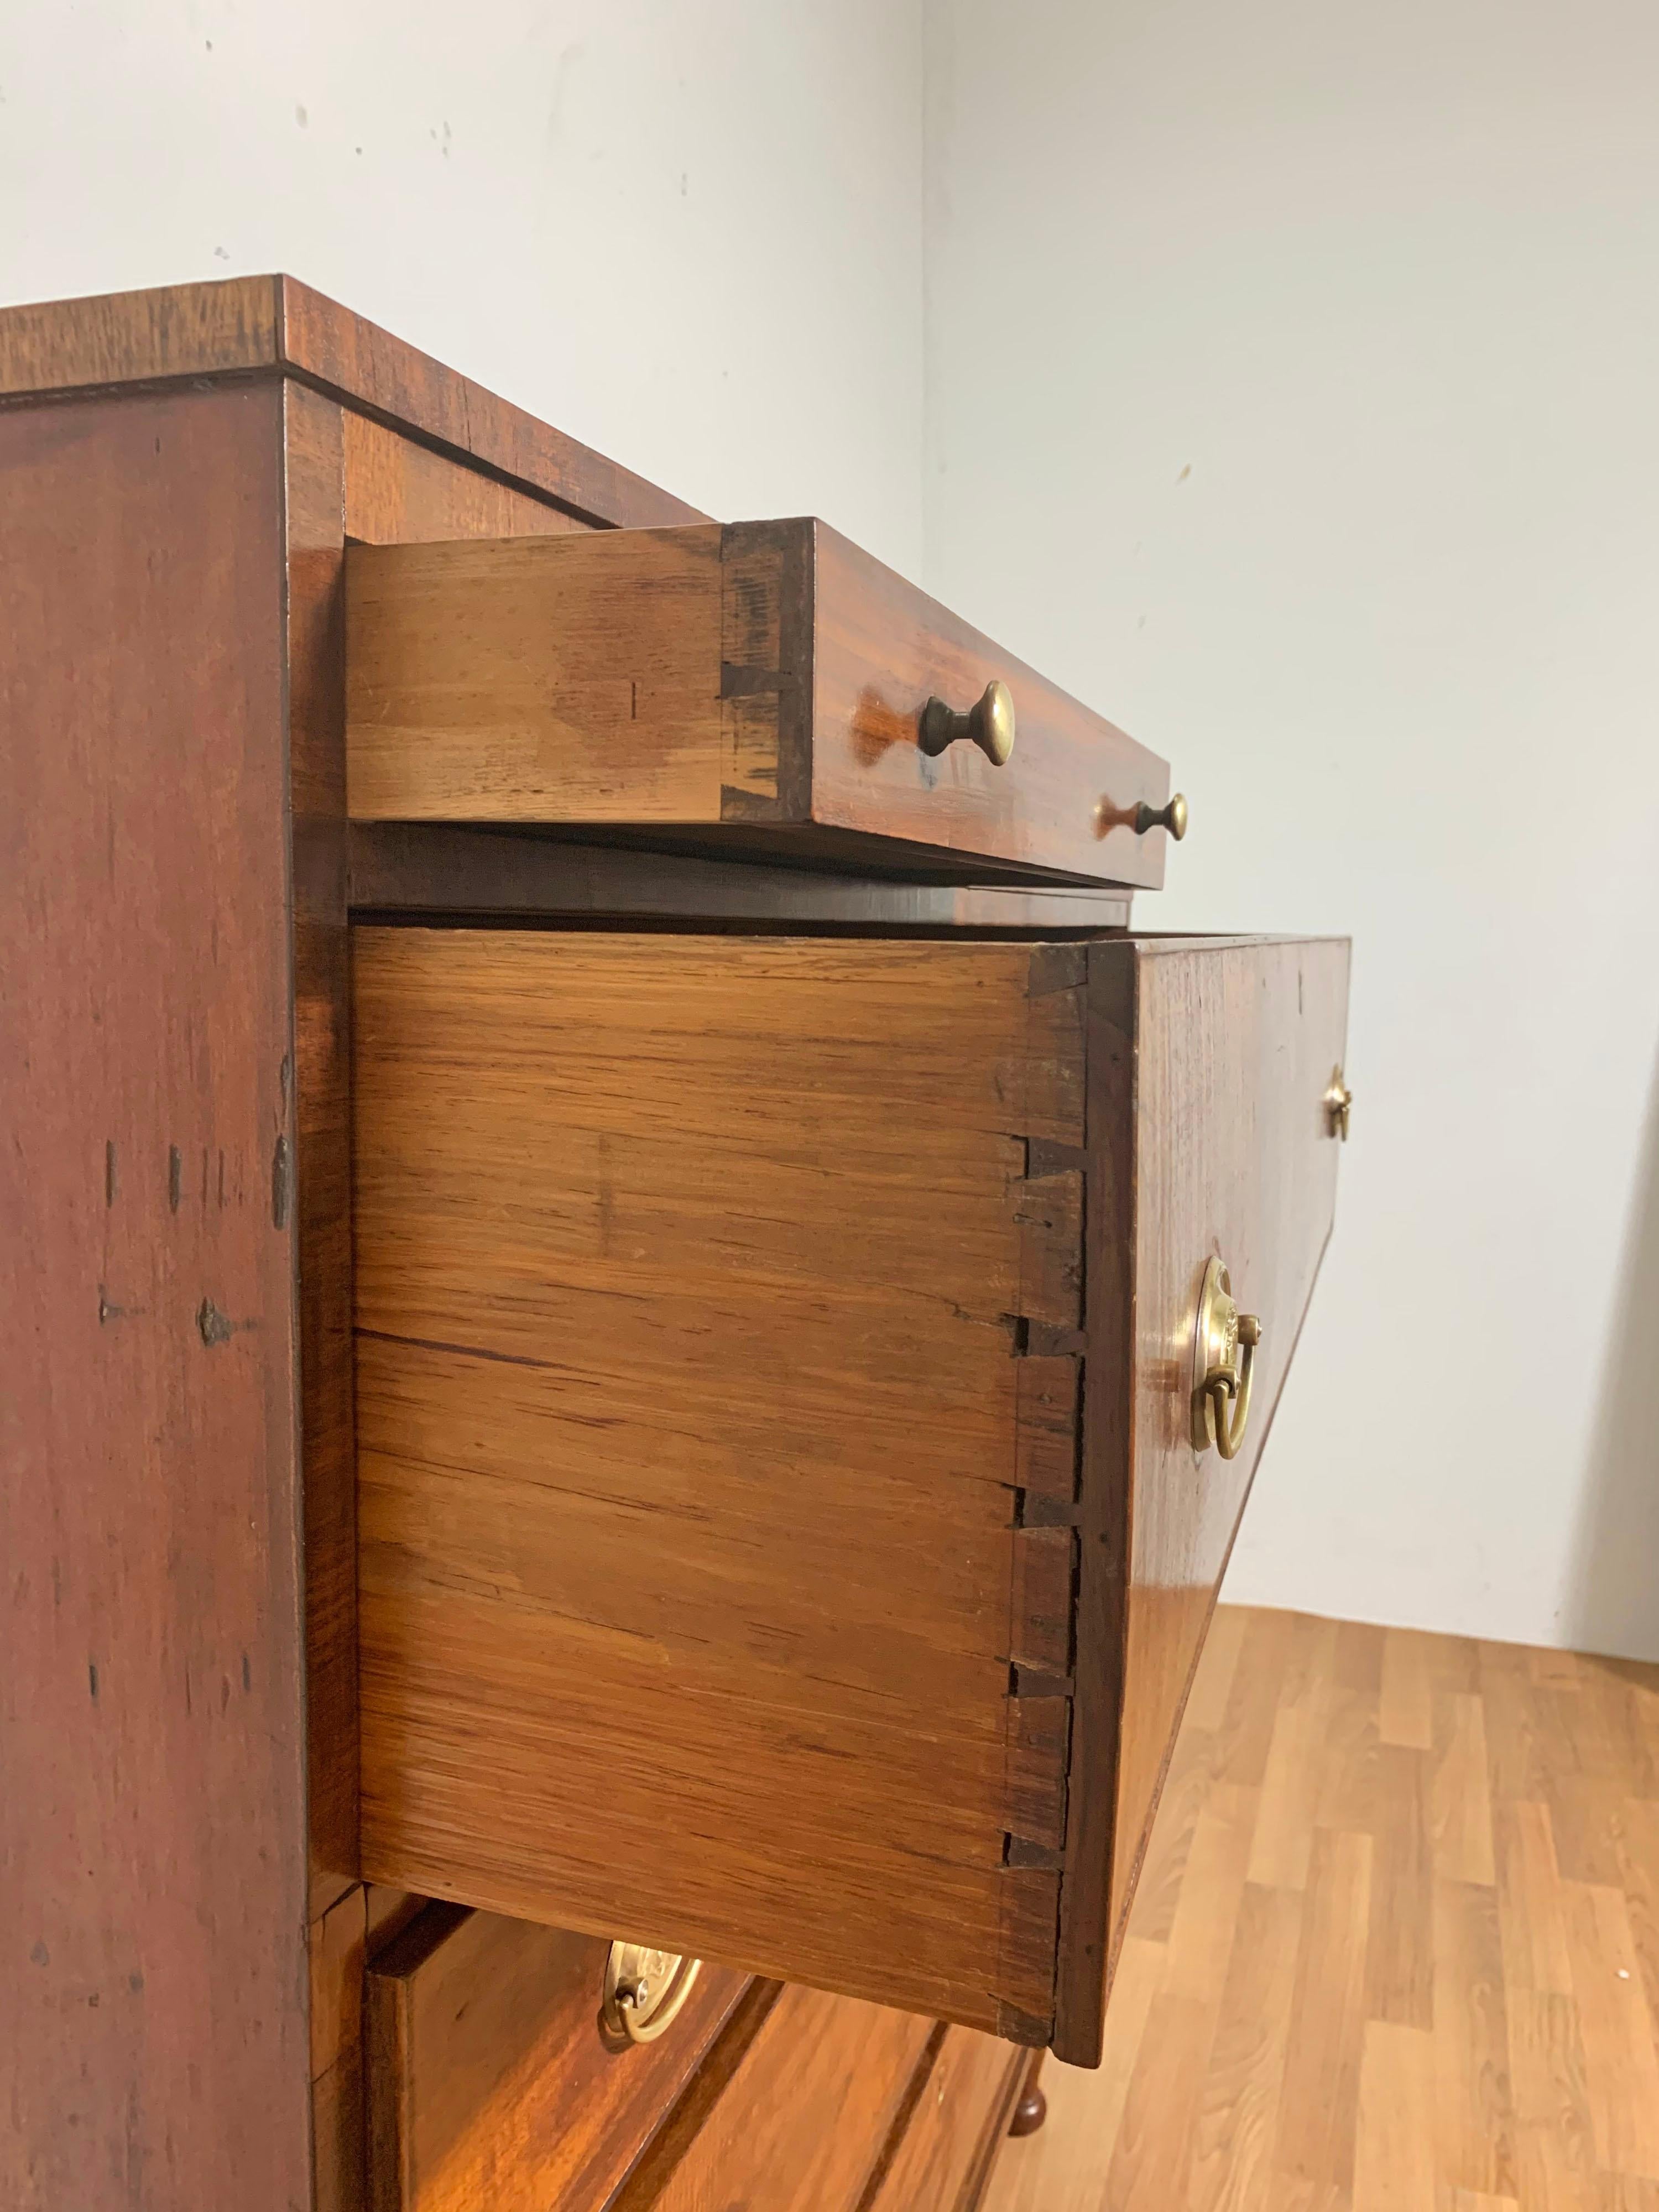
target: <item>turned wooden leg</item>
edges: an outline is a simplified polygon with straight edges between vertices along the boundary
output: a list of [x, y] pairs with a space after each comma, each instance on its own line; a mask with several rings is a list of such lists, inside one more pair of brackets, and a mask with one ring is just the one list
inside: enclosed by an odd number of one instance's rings
[[1034, 2056], [1010, 2121], [1008, 2132], [1012, 2136], [1021, 2137], [1030, 2136], [1041, 2128], [1047, 2116], [1047, 2100], [1038, 2081], [1045, 2053], [1038, 2051]]

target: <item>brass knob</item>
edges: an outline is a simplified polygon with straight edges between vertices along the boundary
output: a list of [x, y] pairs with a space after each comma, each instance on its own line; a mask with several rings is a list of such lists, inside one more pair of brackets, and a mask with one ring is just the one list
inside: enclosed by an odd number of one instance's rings
[[1004, 766], [1012, 754], [1016, 735], [1015, 710], [1011, 691], [1000, 679], [990, 682], [975, 706], [965, 711], [954, 710], [936, 696], [928, 698], [919, 719], [918, 744], [923, 755], [938, 756], [959, 739], [966, 739], [977, 746], [994, 766]]
[[1231, 1294], [1229, 1271], [1218, 1257], [1212, 1257], [1206, 1264], [1200, 1298], [1194, 1341], [1191, 1439], [1194, 1449], [1201, 1453], [1214, 1446], [1224, 1460], [1232, 1460], [1242, 1448], [1249, 1417], [1255, 1352], [1261, 1340], [1262, 1328], [1258, 1316], [1240, 1313]]
[[601, 2027], [613, 2043], [647, 2044], [662, 2035], [679, 2014], [697, 1978], [702, 1962], [698, 1960], [617, 1940], [611, 1944], [605, 1969], [599, 2016]]
[[1143, 800], [1137, 808], [1133, 826], [1138, 836], [1143, 836], [1154, 828], [1164, 828], [1176, 842], [1183, 840], [1187, 831], [1188, 817], [1188, 805], [1183, 794], [1176, 793], [1162, 809], [1154, 809]]
[[1327, 1114], [1330, 1133], [1346, 1143], [1348, 1139], [1353, 1094], [1346, 1083], [1340, 1064], [1333, 1068], [1330, 1082], [1322, 1101]]

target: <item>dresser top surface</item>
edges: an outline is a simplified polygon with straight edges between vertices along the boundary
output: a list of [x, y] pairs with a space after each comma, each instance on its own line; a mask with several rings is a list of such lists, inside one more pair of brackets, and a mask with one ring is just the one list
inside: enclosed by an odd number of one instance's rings
[[0, 402], [110, 387], [262, 374], [291, 377], [596, 522], [624, 526], [664, 526], [707, 520], [701, 513], [300, 282], [276, 273], [0, 308]]

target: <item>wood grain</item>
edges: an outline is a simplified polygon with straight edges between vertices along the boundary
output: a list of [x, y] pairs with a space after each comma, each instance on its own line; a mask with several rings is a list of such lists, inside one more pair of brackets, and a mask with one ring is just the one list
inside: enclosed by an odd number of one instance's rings
[[805, 820], [811, 815], [814, 733], [815, 578], [812, 526], [785, 521], [728, 526], [721, 533], [721, 817], [731, 821]]
[[474, 474], [489, 472], [555, 501], [595, 525], [633, 527], [694, 523], [705, 520], [697, 510], [288, 276], [277, 277], [280, 360], [284, 368], [468, 465]]
[[672, 2032], [653, 2044], [616, 2050], [601, 2037], [599, 2006], [607, 1942], [440, 1905], [430, 1906], [374, 1959], [368, 1979], [371, 2108], [370, 2203], [374, 2212], [601, 2212], [703, 2059], [747, 1986], [741, 1976], [705, 1967]]
[[6, 2123], [0, 2135], [0, 2201], [20, 2212], [128, 2212], [135, 2203], [286, 2208], [310, 2197], [306, 1856], [294, 1223], [276, 1201], [281, 1147], [295, 1141], [284, 781], [281, 397], [274, 386], [0, 412], [8, 526], [0, 540], [0, 731], [9, 803], [0, 812], [0, 884], [12, 957], [3, 966], [7, 1142], [0, 1170], [0, 1307], [7, 1335], [0, 1553], [5, 1559], [8, 1665], [0, 1698], [0, 1839]]
[[[1024, 870], [1153, 887], [1162, 880], [1164, 832], [1138, 837], [1127, 823], [1140, 799], [1162, 800], [1168, 766], [819, 523], [793, 521], [615, 533], [512, 548], [462, 542], [356, 552], [349, 566], [351, 811], [357, 819], [702, 825], [740, 843], [744, 826], [815, 858], [836, 850], [848, 866], [870, 842]], [[1020, 726], [1013, 760], [997, 769], [969, 744], [933, 759], [919, 750], [919, 716], [932, 694], [971, 705], [994, 676], [1011, 684]]]
[[0, 397], [252, 373], [296, 380], [466, 462], [476, 475], [489, 474], [595, 523], [644, 526], [700, 521], [699, 513], [290, 277], [270, 275], [0, 309]]
[[1338, 2198], [1353, 2169], [1357, 2105], [1364, 2032], [1364, 1992], [1372, 1867], [1370, 1838], [1345, 1830], [1319, 1829], [1311, 1842], [1275, 2151], [1275, 2169], [1286, 2180], [1292, 2201], [1326, 2205]]
[[[329, 2010], [344, 2023], [337, 2057], [313, 2084], [317, 2203], [356, 2212], [365, 2190], [361, 1988], [363, 1945], [347, 1954], [326, 1935], [344, 1913], [366, 1911], [368, 1893], [359, 1890], [355, 1907], [340, 1894], [357, 1868], [356, 1535], [351, 1316], [349, 1034], [344, 723], [344, 548], [348, 535], [379, 544], [410, 537], [555, 532], [586, 527], [568, 515], [361, 416], [292, 379], [283, 385], [289, 557], [288, 646], [295, 942], [297, 1139], [292, 1179], [301, 1244], [301, 1407], [305, 1461], [308, 1771], [313, 1917], [312, 1933], [313, 2002], [319, 1957], [330, 1962]], [[422, 1902], [402, 1892], [368, 1914], [368, 1941], [385, 1941]]]
[[353, 1883], [331, 1906], [312, 1921], [310, 1929], [311, 1974], [310, 1978], [313, 2157], [313, 2203], [316, 2212], [358, 2212], [363, 2194], [364, 2089], [362, 2001], [368, 1929], [365, 1889]]
[[[1065, 2058], [1095, 2063], [1111, 1963], [1216, 1591], [1286, 1373], [1332, 1221], [1338, 1153], [1319, 1103], [1333, 1063], [1343, 1057], [1348, 957], [1346, 942], [1127, 939], [1090, 947], [1089, 1151], [1091, 1159], [1090, 1301], [1080, 1515], [1078, 1668], [1055, 2049]], [[1251, 1428], [1237, 1458], [1194, 1454], [1188, 1435], [1190, 1332], [1202, 1270], [1212, 1253], [1225, 1259], [1240, 1305], [1264, 1322]]]
[[414, 544], [459, 538], [511, 538], [583, 532], [591, 526], [538, 497], [470, 468], [379, 422], [353, 410], [343, 410], [347, 536], [370, 545]]
[[[48, 2035], [12, 2077], [32, 2168], [18, 2203], [128, 2202], [99, 2188], [153, 2187], [172, 2202], [305, 2200], [304, 2088], [313, 2090], [316, 2206], [356, 2208], [360, 2187], [362, 1955], [421, 1905], [410, 1893], [356, 1887], [350, 1367], [343, 1358], [348, 1152], [341, 571], [344, 539], [565, 533], [593, 524], [695, 523], [690, 511], [283, 278], [0, 312], [0, 434], [19, 437], [31, 393], [57, 395], [43, 440], [53, 510], [27, 591], [13, 598], [30, 654], [52, 635], [29, 628], [36, 600], [92, 575], [104, 657], [76, 650], [77, 684], [106, 684], [124, 752], [87, 764], [79, 704], [49, 805], [29, 787], [26, 834], [54, 887], [94, 881], [97, 798], [107, 790], [110, 939], [72, 938], [125, 1004], [100, 1044], [118, 1132], [100, 1155], [106, 1213], [128, 1220], [104, 1261], [160, 1270], [153, 1306], [125, 1305], [100, 1275], [98, 1319], [132, 1355], [110, 1387], [153, 1451], [186, 1437], [160, 1490], [98, 1494], [112, 1513], [150, 1500], [141, 1541], [109, 1547], [127, 1579], [88, 1571], [77, 1546], [55, 1559], [54, 1603], [70, 1613], [85, 1598], [124, 1650], [183, 1661], [184, 1723], [164, 1704], [143, 1717], [96, 1656], [86, 1662], [99, 1748], [82, 1760], [73, 1726], [55, 1747], [81, 1777], [133, 1766], [162, 1777], [153, 1828], [200, 1783], [223, 1818], [172, 1835], [108, 1886], [109, 1914], [78, 1917], [73, 1939], [38, 1947], [73, 1972], [105, 1946], [59, 2012], [78, 2021], [74, 2063], [99, 2089], [91, 2126]], [[1003, 1786], [1017, 1818], [1053, 1822], [1057, 1698], [1024, 1698], [1004, 1748]], [[303, 1431], [311, 1869], [308, 1978], [300, 1796], [283, 1765], [298, 1757], [295, 1439], [282, 1425], [297, 1400]], [[253, 1287], [228, 1305], [204, 1297], [192, 1318], [218, 1377], [206, 1399], [189, 1374], [167, 1381], [168, 1318], [191, 1267], [220, 1257]], [[149, 1168], [134, 1190], [132, 1163], [183, 1099], [182, 1128], [207, 1115], [204, 1179], [194, 1200], [195, 1139], [165, 1146], [163, 1221]], [[131, 1016], [149, 1003], [131, 959], [155, 937], [172, 996], [148, 1043], [170, 1056], [159, 1080]], [[1029, 923], [1024, 892], [968, 910], [915, 889], [919, 922]], [[205, 1676], [224, 1657], [219, 1711], [246, 1696], [241, 1740], [204, 1743]], [[20, 665], [7, 672], [9, 728], [31, 735], [35, 706], [64, 700]], [[1024, 1574], [1010, 1621], [1052, 1638], [1050, 1577]], [[282, 945], [292, 920], [292, 1048], [254, 1062], [275, 1006], [285, 1042]], [[235, 973], [234, 994], [191, 1006], [205, 952], [185, 915], [210, 916], [215, 978]], [[289, 1256], [280, 1297], [244, 1218], [263, 1203]], [[93, 1792], [56, 1832], [110, 1840], [112, 1809]], [[765, 776], [727, 729], [721, 772], [765, 796]], [[286, 655], [293, 836], [284, 854], [281, 672]], [[106, 1971], [137, 1940], [143, 1960], [112, 2009]], [[175, 1608], [156, 1607], [149, 1582], [165, 1534]], [[58, 524], [71, 513], [108, 542], [69, 550]], [[106, 573], [140, 542], [156, 556], [149, 576]], [[236, 1692], [226, 1624], [252, 1622]], [[119, 410], [64, 395], [127, 386]], [[215, 732], [216, 749], [177, 748], [179, 729]], [[177, 1020], [191, 1024], [198, 1061], [185, 1071]], [[84, 1436], [116, 1416], [89, 1397]], [[103, 1095], [76, 1061], [76, 1102]]]
[[317, 1901], [331, 1900], [336, 1880], [356, 1877], [357, 1832], [356, 1485], [351, 1321], [349, 1025], [343, 696], [342, 561], [343, 548], [344, 472], [340, 410], [303, 386], [282, 386], [288, 590], [289, 744], [294, 920], [295, 1145], [280, 1164], [280, 1204], [294, 1211], [300, 1247], [300, 1316], [306, 1565], [307, 1778], [311, 1875]]
[[[1320, 1715], [1310, 1747], [1316, 1786], [1294, 1798], [1304, 1843], [1273, 1864], [1305, 1867], [1299, 1884], [1237, 1879], [1232, 1858], [1192, 1845], [1182, 1856], [1173, 1915], [1146, 1882], [1133, 1905], [1098, 2075], [1048, 2067], [1047, 2125], [1001, 2154], [986, 2212], [1120, 2212], [1133, 2174], [1163, 2175], [1163, 2212], [1270, 2212], [1317, 2204], [1357, 2212], [1592, 2212], [1655, 2204], [1659, 2022], [1634, 1934], [1642, 1898], [1659, 1879], [1659, 1796], [1620, 1796], [1628, 1876], [1610, 1887], [1565, 1878], [1554, 1852], [1553, 1807], [1652, 1780], [1659, 1735], [1659, 1668], [1388, 1630], [1376, 1679], [1363, 1686], [1346, 1666], [1348, 1630], [1330, 1622], [1224, 1608], [1203, 1656], [1153, 1837], [1154, 1859], [1195, 1780], [1199, 1820], [1287, 1820], [1267, 1805], [1267, 1785], [1222, 1779], [1231, 1743], [1273, 1741], [1286, 1710]], [[1413, 1681], [1431, 1698], [1474, 1697], [1480, 1705], [1487, 1763], [1459, 1769], [1470, 1796], [1457, 1831], [1493, 1834], [1496, 1881], [1429, 1877], [1447, 1808], [1425, 1785], [1401, 1796], [1393, 1785], [1401, 1761], [1430, 1762], [1425, 1747], [1391, 1744], [1376, 1787], [1377, 1726]], [[1418, 2017], [1402, 2016], [1401, 1978], [1375, 1973], [1379, 1956], [1420, 1960], [1426, 1985]], [[1517, 1705], [1515, 1687], [1549, 1683], [1559, 1702], [1543, 1710]], [[1202, 2017], [1158, 2010], [1172, 1991]], [[1586, 1744], [1619, 1745], [1616, 1759], [1586, 1758]], [[1353, 1728], [1346, 1699], [1359, 1699], [1365, 1725]]]
[[1032, 1251], [1077, 1236], [1067, 1176], [1026, 1180], [1024, 1132], [1062, 1143], [1081, 1136], [1080, 1032], [1060, 992], [1028, 997], [1034, 955], [1022, 945], [702, 939], [363, 929], [356, 940], [359, 1377], [365, 1867], [374, 1878], [601, 1932], [620, 1926], [712, 1957], [997, 2027], [1003, 2008], [1046, 2022], [1054, 1971], [1053, 1865], [1005, 1864], [1011, 1832], [1057, 1838], [1065, 1734], [1040, 1686], [1030, 1726], [1007, 1692], [1016, 1652], [1064, 1656], [1054, 1611], [1071, 1538], [1015, 1527], [1017, 1317], [1033, 1284], [1046, 1311], [1074, 1311], [1075, 1284]]
[[11, 397], [274, 368], [278, 358], [277, 279], [255, 276], [75, 300], [9, 306], [0, 310], [0, 393]]
[[[357, 939], [359, 1370], [365, 1867], [375, 1879], [599, 1932], [617, 1925], [758, 1972], [928, 2010], [1031, 2043], [1050, 2036], [1059, 1936], [1062, 2054], [1093, 2063], [1109, 1928], [1121, 1921], [1161, 1774], [1261, 1431], [1233, 1468], [1184, 1442], [1188, 1379], [1138, 1355], [1189, 1329], [1195, 1264], [1219, 1245], [1269, 1328], [1258, 1419], [1270, 1419], [1328, 1224], [1335, 1163], [1317, 1103], [1341, 1039], [1346, 947], [1125, 940], [1085, 946], [362, 930]], [[1077, 1353], [1085, 1343], [1100, 1438], [1078, 1439]], [[1121, 1217], [1084, 1195], [1089, 1180], [1140, 1195]], [[757, 1793], [769, 1808], [763, 1853], [746, 1812]], [[1101, 1098], [1084, 1096], [1086, 1054], [1103, 1066]], [[598, 1830], [581, 1808], [604, 1801], [617, 1824]], [[1084, 1219], [1096, 1237], [1085, 1299]]]
[[679, 823], [719, 820], [722, 771], [720, 530], [711, 526], [666, 532], [599, 532], [558, 537], [353, 548], [347, 578], [349, 804], [355, 819]]
[[[1163, 884], [1167, 839], [1161, 829], [1139, 837], [1124, 820], [1142, 799], [1160, 806], [1169, 794], [1169, 764], [821, 522], [801, 526], [811, 531], [816, 610], [812, 708], [811, 813], [815, 822], [851, 831], [875, 833], [1152, 890]], [[917, 748], [917, 716], [932, 693], [959, 709], [973, 705], [994, 678], [1009, 684], [1017, 713], [1017, 742], [1012, 760], [997, 769], [971, 743], [957, 743], [932, 759]]]
[[1024, 2054], [1012, 2054], [1006, 2045], [963, 2027], [945, 2029], [931, 2047], [912, 2088], [911, 2108], [890, 2154], [867, 2186], [859, 2212], [968, 2212], [976, 2204], [1008, 2127], [1009, 2118], [1030, 2064]]
[[471, 823], [357, 823], [349, 834], [350, 897], [364, 919], [414, 917], [623, 919], [738, 927], [782, 924], [887, 932], [950, 928], [1024, 931], [1104, 930], [1128, 925], [1131, 895], [1115, 887], [919, 884], [892, 877], [863, 877], [647, 850], [599, 846], [571, 838]]
[[1433, 2035], [1423, 2030], [1371, 2019], [1364, 2027], [1355, 2129], [1354, 2199], [1377, 2212], [1417, 2212], [1438, 2202], [1438, 2181], [1435, 2136], [1436, 2056]]
[[869, 2177], [901, 2116], [915, 2069], [936, 2030], [926, 2019], [802, 1988], [762, 1987], [755, 1989], [720, 2045], [610, 2209], [610, 2212], [854, 2212]]

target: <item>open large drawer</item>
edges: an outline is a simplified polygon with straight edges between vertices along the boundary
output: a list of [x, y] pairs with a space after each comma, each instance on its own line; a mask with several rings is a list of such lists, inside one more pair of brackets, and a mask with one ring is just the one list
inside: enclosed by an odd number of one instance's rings
[[[356, 933], [355, 1037], [362, 1860], [368, 1877], [509, 1914], [641, 1941], [975, 2026], [1096, 2063], [1111, 1958], [1207, 1615], [1330, 1229], [1338, 1151], [1326, 1094], [1345, 1039], [1346, 943], [1116, 937], [1067, 942], [778, 939], [374, 927]], [[1194, 1370], [1196, 1313], [1218, 1260], [1241, 1314], [1260, 1318], [1247, 1419], [1224, 1384], [1195, 1400], [1205, 1438], [1222, 1422], [1235, 1456], [1194, 1436], [1195, 1382], [1244, 1369], [1245, 1348], [1222, 1326]]]

